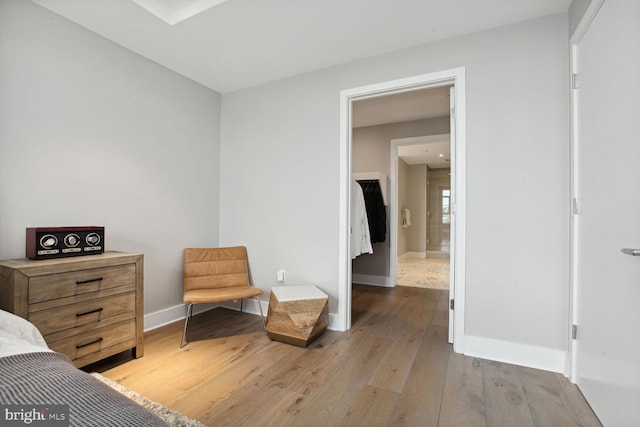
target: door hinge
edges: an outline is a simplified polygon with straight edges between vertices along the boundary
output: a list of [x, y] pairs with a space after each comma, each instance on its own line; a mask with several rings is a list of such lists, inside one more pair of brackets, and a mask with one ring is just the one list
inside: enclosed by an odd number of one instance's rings
[[577, 332], [578, 326], [575, 324], [572, 325], [571, 334], [573, 340], [577, 339]]
[[451, 299], [450, 302], [450, 310], [454, 310], [455, 308], [454, 299]]
[[579, 201], [575, 196], [572, 200], [572, 210], [573, 214], [580, 214], [581, 212], [581, 207]]
[[452, 121], [453, 120], [457, 119], [456, 118], [456, 113], [455, 108], [451, 108], [450, 113]]
[[579, 76], [577, 73], [573, 73], [575, 74], [572, 74], [572, 79], [571, 86], [572, 84], [572, 89], [578, 89], [580, 85]]

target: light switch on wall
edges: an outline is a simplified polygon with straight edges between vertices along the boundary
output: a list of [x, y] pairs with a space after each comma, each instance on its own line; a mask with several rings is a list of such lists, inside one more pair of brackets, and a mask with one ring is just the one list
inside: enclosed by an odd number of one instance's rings
[[277, 272], [277, 280], [281, 282], [284, 282], [285, 280], [285, 270], [280, 270], [278, 271]]

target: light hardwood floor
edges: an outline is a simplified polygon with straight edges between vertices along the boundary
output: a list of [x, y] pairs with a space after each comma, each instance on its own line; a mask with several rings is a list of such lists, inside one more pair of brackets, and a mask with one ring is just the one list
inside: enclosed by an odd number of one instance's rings
[[263, 333], [260, 317], [219, 308], [194, 317], [190, 324], [188, 345], [180, 350], [182, 323], [178, 322], [145, 334], [145, 356], [133, 361], [127, 353], [90, 367], [149, 398], [211, 426], [479, 426], [487, 427], [512, 426], [601, 426], [578, 390], [563, 375], [484, 360], [476, 360], [454, 353], [447, 341], [447, 291], [406, 287], [384, 288], [354, 285], [352, 329], [344, 333], [328, 331], [305, 349], [272, 341]]

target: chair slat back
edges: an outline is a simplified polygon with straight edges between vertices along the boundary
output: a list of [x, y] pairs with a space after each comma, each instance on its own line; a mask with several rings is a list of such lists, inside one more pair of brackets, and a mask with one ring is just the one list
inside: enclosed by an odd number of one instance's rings
[[184, 290], [223, 288], [230, 287], [246, 287], [250, 285], [249, 281], [248, 266], [246, 247], [242, 246], [237, 247], [219, 248], [186, 248], [184, 251]]

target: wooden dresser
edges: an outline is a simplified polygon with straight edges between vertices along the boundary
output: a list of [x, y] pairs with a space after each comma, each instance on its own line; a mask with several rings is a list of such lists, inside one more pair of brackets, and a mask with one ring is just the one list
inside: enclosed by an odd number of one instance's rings
[[51, 349], [66, 355], [79, 367], [132, 348], [135, 358], [143, 356], [143, 255], [118, 252], [105, 252], [105, 254], [45, 260], [16, 259], [0, 261], [0, 308], [26, 318], [38, 327]]

